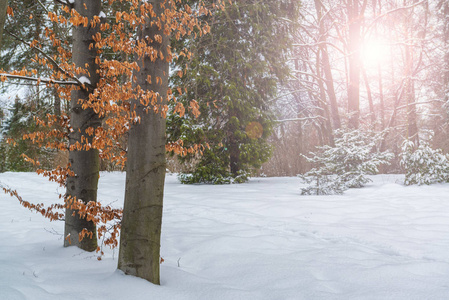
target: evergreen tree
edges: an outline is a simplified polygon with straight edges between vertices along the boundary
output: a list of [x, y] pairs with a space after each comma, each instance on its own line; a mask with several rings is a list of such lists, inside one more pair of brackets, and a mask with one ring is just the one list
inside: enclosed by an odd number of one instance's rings
[[304, 174], [299, 176], [310, 186], [301, 189], [303, 195], [318, 195], [341, 194], [346, 190], [350, 188], [359, 188], [371, 181], [366, 175], [373, 175], [377, 173], [379, 165], [388, 163], [394, 156], [389, 152], [380, 152], [376, 151], [376, 147], [382, 135], [356, 130], [346, 132], [338, 129], [335, 133], [335, 146], [331, 146], [327, 145], [319, 147], [319, 151], [315, 153], [311, 153], [312, 157], [304, 157], [316, 167]]
[[[14, 17], [9, 17], [5, 26], [5, 33], [3, 39], [3, 50], [5, 50], [0, 58], [0, 65], [4, 71], [23, 69], [24, 66], [37, 69], [40, 73], [46, 69], [33, 60], [37, 52], [26, 44], [33, 41], [42, 42], [45, 34], [44, 28], [47, 25], [45, 19], [48, 9], [40, 5], [38, 1], [30, 0], [24, 0], [22, 1], [11, 1], [9, 4], [14, 13]], [[42, 50], [48, 53], [51, 45], [46, 43], [42, 45]]]
[[[52, 69], [38, 61], [36, 57], [44, 53], [53, 59], [57, 64], [61, 63], [58, 55], [63, 51], [69, 51], [72, 44], [71, 29], [68, 24], [62, 24], [49, 20], [47, 15], [57, 9], [59, 4], [54, 1], [48, 0], [34, 1], [36, 0], [25, 0], [21, 1], [9, 1], [9, 5], [14, 13], [14, 17], [9, 17], [6, 22], [2, 45], [2, 54], [0, 57], [0, 68], [6, 72], [13, 70], [29, 69], [33, 69], [38, 77], [51, 78]], [[35, 85], [29, 84], [28, 89], [34, 93], [35, 101], [47, 104], [53, 104], [55, 114], [60, 114], [62, 109], [60, 99], [54, 88], [43, 88], [43, 85]], [[13, 85], [9, 83], [2, 86], [3, 91], [10, 89]], [[56, 36], [62, 42], [56, 43], [49, 36]]]
[[273, 119], [269, 102], [276, 94], [278, 85], [288, 76], [287, 54], [291, 41], [289, 32], [293, 27], [288, 19], [294, 20], [297, 16], [298, 4], [293, 1], [267, 1], [241, 0], [227, 3], [224, 10], [216, 11], [204, 18], [211, 27], [211, 33], [196, 39], [186, 39], [172, 44], [174, 48], [188, 47], [194, 53], [192, 58], [182, 57], [178, 59], [171, 79], [172, 85], [182, 87], [175, 95], [178, 101], [186, 104], [193, 100], [198, 101], [201, 114], [197, 119], [191, 116], [174, 116], [168, 119], [169, 140], [174, 141], [181, 139], [187, 144], [209, 144], [210, 148], [197, 158], [191, 155], [180, 159], [194, 161], [194, 168], [181, 176], [181, 181], [185, 183], [205, 182], [210, 183], [244, 182], [251, 170], [259, 168], [271, 156], [271, 146], [266, 142], [272, 131]]
[[[32, 157], [40, 158], [43, 163], [45, 168], [48, 161], [44, 156], [48, 154], [44, 150], [31, 143], [30, 141], [21, 139], [23, 134], [32, 132], [36, 130], [36, 124], [34, 118], [37, 115], [44, 115], [47, 111], [45, 107], [36, 108], [36, 103], [30, 99], [23, 101], [18, 98], [16, 98], [15, 102], [10, 111], [10, 118], [7, 119], [2, 127], [2, 133], [3, 137], [0, 143], [0, 150], [3, 155], [2, 159], [0, 159], [0, 171], [32, 171], [36, 168], [23, 160], [22, 154]], [[11, 139], [15, 141], [14, 143], [10, 144], [5, 143], [7, 139]]]
[[[69, 35], [68, 25], [62, 25], [48, 21], [47, 13], [56, 8], [54, 1], [45, 0], [43, 1], [26, 0], [22, 1], [9, 1], [9, 5], [14, 16], [9, 16], [6, 21], [2, 44], [2, 54], [0, 58], [0, 68], [5, 72], [14, 70], [33, 69], [37, 77], [49, 78], [52, 70], [37, 61], [36, 55], [43, 53], [57, 61], [58, 47], [68, 49], [71, 42]], [[11, 111], [12, 116], [3, 126], [5, 137], [1, 142], [0, 151], [5, 154], [0, 160], [1, 166], [0, 171], [30, 171], [36, 168], [23, 161], [22, 153], [34, 159], [40, 158], [41, 167], [48, 169], [52, 166], [52, 156], [56, 155], [56, 151], [49, 151], [43, 148], [39, 149], [30, 142], [21, 140], [23, 134], [33, 132], [36, 128], [34, 117], [41, 117], [45, 119], [47, 113], [61, 114], [62, 103], [54, 88], [49, 89], [40, 84], [35, 85], [28, 82], [24, 88], [22, 81], [20, 89], [27, 92], [26, 100], [16, 100]], [[14, 78], [1, 86], [1, 91], [6, 94], [13, 89], [17, 89]], [[66, 43], [57, 45], [50, 41], [49, 36], [54, 33]], [[6, 144], [6, 138], [11, 138], [15, 140], [15, 145]], [[33, 42], [36, 46], [32, 47]]]
[[411, 185], [418, 184], [418, 185], [449, 182], [449, 154], [443, 154], [441, 149], [432, 149], [429, 143], [421, 140], [418, 147], [413, 141], [405, 140], [402, 145], [402, 151], [400, 155], [401, 159], [400, 164], [405, 168], [405, 176], [404, 185]]

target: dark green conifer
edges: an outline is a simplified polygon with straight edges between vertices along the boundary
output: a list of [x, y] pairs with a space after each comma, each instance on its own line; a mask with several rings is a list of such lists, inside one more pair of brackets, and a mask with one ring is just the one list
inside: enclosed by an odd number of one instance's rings
[[201, 114], [197, 119], [190, 116], [168, 118], [169, 140], [174, 141], [182, 139], [185, 144], [209, 143], [210, 147], [199, 157], [190, 156], [180, 159], [193, 161], [193, 168], [181, 176], [181, 180], [186, 183], [206, 182], [211, 183], [241, 182], [246, 180], [251, 171], [258, 168], [271, 156], [271, 146], [266, 142], [272, 131], [273, 117], [269, 101], [277, 94], [277, 88], [288, 75], [287, 53], [291, 42], [291, 32], [294, 22], [287, 21], [297, 19], [298, 1], [270, 1], [238, 0], [226, 5], [225, 10], [218, 10], [205, 18], [211, 27], [211, 32], [196, 39], [191, 39], [173, 42], [173, 47], [188, 47], [193, 53], [193, 57], [189, 59], [184, 57], [178, 60], [174, 70], [183, 72], [185, 76], [179, 77], [177, 72], [173, 72], [172, 85], [185, 87], [187, 92], [183, 94], [176, 93], [176, 97], [186, 105], [193, 99], [199, 102]]

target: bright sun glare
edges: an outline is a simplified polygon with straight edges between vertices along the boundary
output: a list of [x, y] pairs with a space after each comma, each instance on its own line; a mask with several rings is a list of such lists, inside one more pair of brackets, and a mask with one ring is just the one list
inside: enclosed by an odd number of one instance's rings
[[369, 39], [364, 42], [362, 49], [362, 53], [361, 57], [364, 64], [367, 68], [377, 68], [377, 65], [386, 63], [389, 59], [390, 54], [389, 49], [387, 42], [377, 39]]

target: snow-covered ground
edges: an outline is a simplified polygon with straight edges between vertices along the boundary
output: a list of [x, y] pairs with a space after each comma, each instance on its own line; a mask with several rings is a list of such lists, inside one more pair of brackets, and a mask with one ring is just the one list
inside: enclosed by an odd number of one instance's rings
[[[165, 261], [161, 266], [162, 286], [155, 286], [143, 280], [124, 275], [116, 270], [118, 250], [108, 251], [100, 262], [95, 255], [72, 247], [67, 249], [62, 248], [63, 222], [50, 222], [20, 206], [14, 198], [0, 193], [0, 299], [10, 300], [21, 299], [96, 299], [325, 299], [449, 299], [449, 184], [417, 187], [406, 187], [400, 184], [400, 176], [377, 175], [366, 188], [350, 190], [340, 196], [300, 196], [300, 181], [296, 178], [254, 178], [247, 184], [218, 186], [202, 185], [180, 185], [174, 176], [167, 176], [161, 254]], [[49, 203], [57, 199], [58, 187], [31, 173], [0, 173], [0, 182], [18, 189], [26, 200]], [[103, 203], [121, 204], [124, 191], [124, 175], [119, 173], [101, 173], [99, 197]]]

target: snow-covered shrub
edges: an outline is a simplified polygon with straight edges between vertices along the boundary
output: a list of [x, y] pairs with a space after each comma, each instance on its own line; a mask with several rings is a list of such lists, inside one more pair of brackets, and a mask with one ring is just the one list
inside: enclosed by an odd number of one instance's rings
[[333, 147], [328, 145], [319, 147], [317, 152], [311, 153], [312, 157], [303, 156], [316, 167], [312, 169], [308, 172], [300, 176], [309, 186], [302, 189], [302, 194], [311, 195], [317, 195], [340, 194], [349, 188], [358, 188], [371, 181], [366, 175], [376, 174], [378, 171], [378, 166], [382, 164], [388, 164], [394, 155], [389, 152], [379, 152], [375, 150], [381, 135], [369, 132], [364, 132], [357, 130], [347, 132], [339, 130], [335, 132], [335, 146]]
[[180, 173], [178, 177], [181, 183], [186, 184], [196, 184], [200, 183], [211, 184], [225, 184], [240, 183], [244, 183], [248, 181], [251, 173], [244, 171], [239, 171], [237, 176], [234, 177], [228, 170], [224, 169], [219, 169], [219, 165], [214, 169], [209, 167], [203, 166], [199, 166], [194, 172], [190, 173]]
[[449, 182], [449, 155], [442, 153], [441, 149], [432, 149], [429, 143], [422, 141], [418, 147], [410, 140], [405, 140], [402, 145], [401, 159], [400, 163], [406, 171], [404, 185], [411, 185], [416, 184], [420, 185], [425, 184], [429, 185], [434, 183]]

